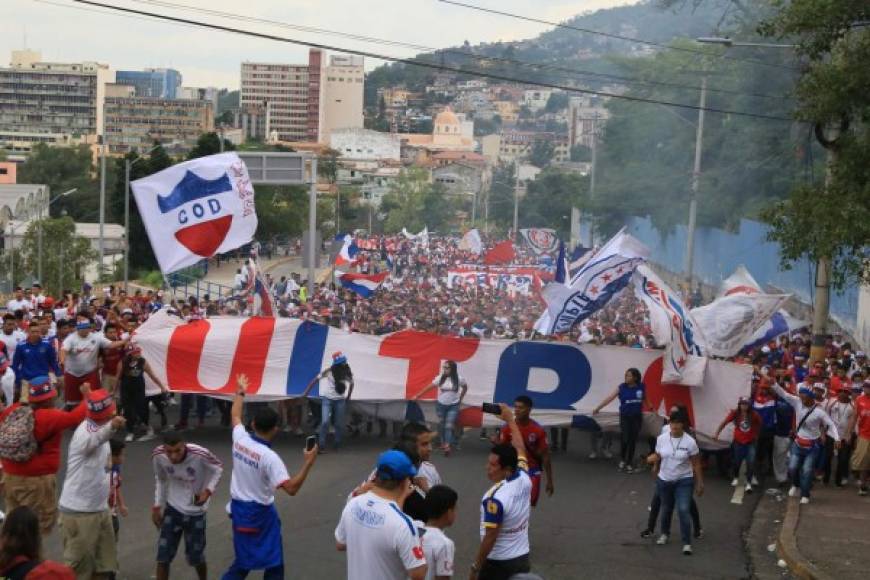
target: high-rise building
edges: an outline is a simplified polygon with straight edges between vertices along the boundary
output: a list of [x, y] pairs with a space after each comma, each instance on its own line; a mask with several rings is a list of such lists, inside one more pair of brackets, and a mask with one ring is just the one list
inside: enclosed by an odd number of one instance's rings
[[276, 134], [278, 140], [288, 141], [329, 142], [329, 131], [338, 128], [362, 128], [362, 103], [364, 80], [362, 59], [357, 57], [334, 57], [326, 67], [325, 55], [318, 49], [310, 49], [307, 64], [241, 63], [241, 82], [240, 109], [245, 110], [252, 107], [266, 110], [265, 133], [269, 138]]
[[116, 76], [117, 83], [136, 87], [136, 96], [169, 99], [181, 98], [180, 90], [182, 83], [182, 76], [180, 72], [174, 69], [158, 68], [148, 68], [141, 71], [117, 71]]
[[364, 127], [363, 110], [364, 86], [364, 73], [363, 58], [359, 56], [332, 55], [330, 59], [330, 63], [325, 70], [325, 82], [322, 83], [323, 95], [322, 101], [324, 110], [321, 131], [321, 141], [328, 142], [332, 132], [338, 129], [359, 129]]
[[94, 143], [103, 132], [103, 103], [105, 96], [105, 84], [111, 81], [111, 74], [107, 65], [92, 62], [74, 63], [58, 63], [42, 62], [40, 53], [36, 51], [12, 51], [12, 60], [9, 68], [0, 68], [0, 147], [12, 153], [27, 154], [34, 144], [41, 142], [52, 144]]
[[[134, 149], [142, 152], [148, 149], [156, 142], [161, 142], [172, 155], [184, 154], [194, 147], [201, 134], [214, 131], [214, 110], [211, 102], [204, 100], [145, 98], [133, 96], [107, 96], [105, 101], [106, 141], [110, 154], [122, 155]], [[109, 95], [118, 94], [113, 89]]]
[[217, 112], [220, 90], [216, 87], [181, 87], [178, 92], [178, 98], [198, 100], [207, 100], [212, 102], [215, 112]]

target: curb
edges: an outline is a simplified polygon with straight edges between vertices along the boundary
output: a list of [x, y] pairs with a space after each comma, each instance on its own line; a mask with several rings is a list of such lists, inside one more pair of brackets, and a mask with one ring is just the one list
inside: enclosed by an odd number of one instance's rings
[[797, 544], [797, 529], [800, 517], [800, 508], [799, 499], [788, 497], [787, 502], [786, 512], [777, 542], [777, 551], [781, 558], [786, 562], [791, 573], [802, 580], [833, 580], [830, 576], [820, 571], [805, 558], [800, 551]]

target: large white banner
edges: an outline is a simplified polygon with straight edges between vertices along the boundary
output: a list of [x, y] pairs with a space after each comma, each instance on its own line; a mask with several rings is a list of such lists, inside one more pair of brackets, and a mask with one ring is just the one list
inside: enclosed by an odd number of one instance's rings
[[[699, 433], [710, 434], [739, 397], [749, 394], [752, 367], [710, 360], [701, 387], [661, 384], [662, 352], [618, 347], [577, 345], [557, 342], [518, 342], [450, 337], [406, 330], [385, 336], [362, 335], [300, 320], [265, 318], [217, 318], [187, 323], [159, 311], [137, 331], [135, 338], [155, 372], [173, 391], [230, 396], [235, 390], [235, 378], [240, 372], [248, 376], [250, 398], [270, 400], [298, 396], [317, 373], [331, 364], [333, 352], [343, 351], [355, 375], [354, 401], [398, 405], [406, 412], [421, 411], [414, 403], [403, 404], [436, 379], [443, 359], [456, 360], [469, 388], [460, 417], [463, 425], [497, 424], [495, 417], [481, 416], [480, 405], [484, 402], [511, 402], [519, 395], [529, 395], [535, 402], [534, 417], [544, 425], [585, 425], [593, 408], [622, 382], [626, 368], [639, 368], [654, 410], [663, 416], [673, 404], [686, 404]], [[434, 420], [434, 391], [421, 405], [424, 415]], [[616, 401], [595, 418], [607, 423], [619, 409]]]
[[245, 165], [236, 153], [224, 153], [196, 159], [175, 165], [157, 173], [130, 183], [155, 255], [164, 275], [194, 264], [205, 258], [235, 249], [251, 241], [258, 224], [254, 202], [254, 191]]
[[511, 290], [526, 295], [542, 285], [537, 270], [529, 269], [525, 272], [519, 271], [502, 270], [497, 268], [493, 268], [485, 270], [449, 270], [447, 277], [447, 287], [451, 288], [467, 286], [485, 286], [505, 290]]

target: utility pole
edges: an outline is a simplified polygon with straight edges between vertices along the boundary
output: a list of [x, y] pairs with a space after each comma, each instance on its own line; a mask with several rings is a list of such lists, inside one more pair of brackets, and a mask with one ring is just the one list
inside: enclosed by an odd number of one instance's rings
[[98, 281], [102, 280], [103, 276], [103, 272], [105, 251], [105, 240], [104, 236], [105, 220], [106, 188], [106, 145], [105, 136], [103, 136], [101, 147], [100, 191], [99, 204], [99, 231], [98, 252], [99, 256], [98, 269]]
[[519, 193], [520, 185], [519, 174], [520, 168], [519, 159], [515, 160], [516, 168], [515, 178], [514, 199], [513, 224], [513, 238], [515, 241], [518, 233], [518, 213]]
[[[589, 190], [590, 207], [593, 200], [595, 193], [597, 157], [598, 115], [596, 111], [593, 121], [591, 148], [590, 188]], [[594, 225], [592, 213], [590, 208], [589, 214], [589, 248], [594, 248]]]
[[130, 225], [130, 188], [131, 168], [132, 164], [129, 158], [125, 158], [125, 173], [124, 204], [124, 236], [125, 240], [124, 249], [124, 287], [125, 293], [128, 289], [129, 277], [129, 267], [130, 235], [129, 231]]
[[707, 75], [702, 78], [699, 106], [693, 169], [691, 187], [688, 225], [687, 230], [687, 241], [685, 261], [685, 271], [688, 288], [691, 293], [693, 275], [694, 257], [694, 247], [697, 212], [697, 199], [701, 170], [701, 162], [703, 135], [707, 88]]
[[[38, 268], [37, 277], [40, 283], [42, 283], [43, 267], [43, 213], [43, 205], [40, 201], [38, 213]], [[50, 198], [50, 194], [46, 191], [46, 203]]]
[[308, 248], [308, 299], [312, 300], [314, 295], [315, 261], [316, 253], [315, 249], [316, 231], [316, 214], [317, 192], [317, 161], [316, 157], [312, 157], [310, 166], [311, 172], [311, 179], [309, 195], [309, 222], [308, 227], [309, 231]]

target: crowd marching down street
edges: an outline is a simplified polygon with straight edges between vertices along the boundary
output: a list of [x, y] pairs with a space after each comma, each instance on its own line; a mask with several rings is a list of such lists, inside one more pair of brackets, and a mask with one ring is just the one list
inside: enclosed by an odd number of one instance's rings
[[[212, 404], [232, 431], [231, 520], [236, 558], [222, 578], [244, 578], [250, 570], [265, 570], [265, 578], [285, 577], [275, 493], [299, 494], [320, 452], [326, 452], [332, 423], [336, 448], [346, 427], [358, 429], [359, 416], [345, 407], [354, 394], [353, 362], [341, 353], [308, 384], [325, 383], [310, 410], [298, 399], [256, 406], [246, 422], [242, 411], [249, 379], [237, 375], [233, 401], [169, 392], [136, 343], [136, 329], [161, 308], [193, 324], [203, 318], [252, 315], [257, 306], [245, 275], [256, 271], [255, 254], [243, 265], [235, 294], [178, 302], [162, 292], [83, 288], [58, 298], [45, 295], [38, 283], [8, 299], [0, 339], [0, 368], [5, 408], [0, 416], [0, 443], [5, 511], [0, 567], [8, 578], [108, 577], [118, 571], [115, 542], [119, 519], [130, 511], [121, 491], [124, 445], [161, 438], [152, 455], [155, 483], [152, 519], [159, 531], [155, 577], [166, 578], [183, 537], [186, 561], [202, 579], [209, 575], [204, 553], [210, 497], [222, 481], [225, 467], [211, 451], [195, 443], [188, 415], [195, 410], [201, 426]], [[545, 476], [544, 490], [552, 496], [554, 484], [547, 431], [529, 417], [535, 402], [524, 395], [490, 410], [505, 423], [495, 434], [486, 475], [493, 484], [480, 502], [481, 544], [474, 562], [453, 562], [454, 546], [447, 533], [456, 516], [458, 494], [443, 482], [432, 461], [434, 439], [446, 457], [455, 452], [462, 430], [456, 419], [469, 386], [458, 364], [448, 359], [429, 388], [437, 392], [438, 426], [434, 434], [425, 423], [406, 423], [394, 448], [383, 452], [370, 476], [351, 493], [334, 529], [337, 549], [347, 553], [348, 578], [446, 578], [463, 565], [471, 578], [520, 578], [531, 570], [528, 525]], [[526, 282], [507, 275], [485, 283], [446, 281], [454, 269], [540, 268], [538, 256], [529, 250], [512, 256], [502, 266], [487, 265], [458, 238], [432, 236], [425, 244], [402, 236], [361, 238], [346, 271], [374, 277], [387, 272], [377, 292], [367, 298], [336, 274], [337, 283], [322, 283], [307, 297], [305, 280], [261, 278], [279, 315], [324, 323], [354, 333], [384, 334], [410, 328], [445, 335], [512, 340], [539, 339], [657, 349], [648, 309], [627, 290], [564, 335], [535, 337], [534, 323], [546, 306], [536, 285], [553, 278], [552, 260]], [[741, 466], [745, 463], [745, 492], [752, 492], [766, 475], [807, 504], [816, 479], [848, 487], [851, 472], [858, 476], [859, 494], [866, 496], [870, 482], [870, 387], [866, 355], [833, 335], [827, 343], [825, 360], [808, 365], [808, 335], [805, 328], [742, 350], [733, 360], [753, 367], [751, 387], [722, 420], [712, 439], [733, 425], [732, 486], [741, 485]], [[677, 511], [684, 554], [692, 554], [692, 542], [703, 535], [697, 498], [704, 491], [704, 467], [688, 410], [671, 408], [647, 455], [636, 451], [643, 413], [652, 412], [639, 371], [629, 368], [622, 383], [594, 409], [593, 415], [618, 399], [621, 446], [619, 468], [629, 473], [649, 464], [657, 477], [645, 536], [668, 543], [673, 510]], [[292, 477], [269, 443], [282, 430], [320, 432], [304, 452], [303, 468]], [[58, 527], [63, 539], [63, 565], [38, 558], [39, 538]], [[593, 456], [610, 456], [610, 433], [593, 432]], [[169, 428], [164, 408], [180, 397], [180, 422]], [[71, 431], [63, 482], [58, 481], [63, 435]], [[163, 391], [147, 395], [146, 375]], [[561, 429], [553, 429], [557, 447]]]

